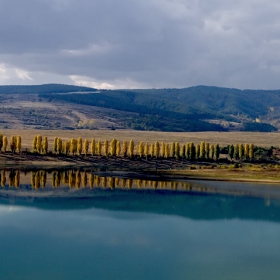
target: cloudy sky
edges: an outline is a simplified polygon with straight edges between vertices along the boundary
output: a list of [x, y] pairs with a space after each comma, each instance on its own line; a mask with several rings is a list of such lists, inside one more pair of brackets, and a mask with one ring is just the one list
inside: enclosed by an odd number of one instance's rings
[[0, 84], [24, 84], [63, 83], [90, 86], [100, 88], [141, 88], [184, 87], [199, 85], [211, 85], [241, 88], [264, 89], [280, 89], [280, 0], [148, 0], [32, 0], [0, 0]]

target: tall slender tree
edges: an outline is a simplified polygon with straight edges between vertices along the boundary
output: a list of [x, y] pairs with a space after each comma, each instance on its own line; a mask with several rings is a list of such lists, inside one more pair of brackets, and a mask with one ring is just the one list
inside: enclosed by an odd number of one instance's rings
[[109, 149], [108, 151], [109, 147], [108, 140], [106, 140], [105, 139], [103, 148], [104, 152], [104, 155], [107, 156], [108, 156]]
[[3, 139], [3, 151], [6, 152], [8, 144], [8, 141], [7, 136], [4, 136]]
[[150, 144], [146, 143], [144, 149], [144, 154], [146, 158], [147, 159], [148, 159], [149, 153], [149, 145]]
[[239, 158], [242, 159], [243, 159], [244, 155], [244, 145], [243, 144], [239, 144]]
[[3, 145], [3, 136], [4, 135], [0, 134], [0, 151], [2, 151]]
[[169, 158], [170, 156], [170, 146], [167, 142], [165, 145], [165, 149], [164, 156], [165, 158]]
[[14, 154], [16, 150], [16, 143], [17, 141], [16, 136], [11, 136], [10, 145], [11, 150]]
[[73, 156], [74, 155], [77, 153], [77, 139], [73, 138], [72, 137], [70, 144], [70, 152]]
[[209, 143], [207, 141], [205, 144], [205, 158], [208, 159], [209, 159], [210, 147]]
[[134, 141], [132, 140], [130, 140], [129, 145], [128, 152], [130, 157], [133, 157], [134, 155]]
[[220, 153], [220, 149], [219, 144], [215, 144], [214, 148], [215, 160], [217, 161], [219, 158]]
[[199, 157], [203, 159], [205, 158], [205, 142], [203, 141], [201, 141], [200, 146], [200, 153]]
[[144, 155], [144, 143], [141, 141], [138, 146], [138, 153], [140, 157], [143, 157]]
[[21, 136], [17, 136], [16, 147], [16, 148], [19, 154], [20, 152], [21, 154]]
[[102, 145], [101, 141], [98, 141], [97, 146], [97, 155], [100, 156], [101, 156], [102, 152]]
[[117, 140], [114, 138], [110, 143], [110, 152], [111, 156], [115, 156], [116, 154], [116, 146]]
[[91, 155], [94, 156], [95, 154], [95, 141], [94, 137], [91, 141]]
[[[57, 153], [58, 151], [58, 137], [55, 137], [53, 143], [53, 149], [54, 153]], [[37, 139], [36, 142], [37, 144]]]
[[171, 157], [174, 158], [175, 156], [175, 144], [173, 141], [171, 144]]
[[232, 160], [232, 159], [234, 155], [234, 146], [233, 145], [229, 145], [228, 148], [228, 154], [231, 160]]
[[42, 152], [42, 136], [41, 135], [37, 135], [37, 139], [36, 148], [37, 152], [40, 153]]
[[200, 145], [198, 144], [197, 143], [195, 152], [196, 156], [196, 159], [199, 159], [200, 155]]
[[80, 136], [77, 141], [77, 154], [80, 156], [82, 154], [83, 142], [82, 138]]
[[84, 150], [85, 151], [83, 151], [85, 156], [87, 156], [89, 147], [89, 142], [86, 138], [84, 141], [84, 148], [83, 146]]
[[150, 146], [150, 155], [152, 159], [155, 155], [155, 148], [153, 142]]
[[211, 145], [210, 146], [210, 159], [214, 159], [214, 156], [215, 148], [213, 144]]
[[179, 159], [180, 155], [180, 146], [179, 142], [176, 142], [175, 145], [175, 155], [176, 159]]
[[252, 160], [254, 157], [254, 144], [251, 143], [249, 146], [249, 158]]
[[155, 157], [158, 158], [160, 154], [160, 146], [158, 141], [156, 141], [155, 144]]
[[119, 157], [121, 153], [121, 146], [120, 141], [117, 141], [116, 146], [116, 156]]
[[122, 148], [123, 156], [126, 157], [127, 155], [128, 149], [128, 145], [127, 141], [123, 141]]
[[37, 150], [37, 136], [34, 136], [32, 144], [32, 152], [36, 152]]
[[42, 145], [42, 149], [44, 154], [47, 154], [48, 152], [48, 139], [45, 135]]
[[247, 142], [244, 146], [244, 155], [247, 160], [249, 157], [249, 145]]

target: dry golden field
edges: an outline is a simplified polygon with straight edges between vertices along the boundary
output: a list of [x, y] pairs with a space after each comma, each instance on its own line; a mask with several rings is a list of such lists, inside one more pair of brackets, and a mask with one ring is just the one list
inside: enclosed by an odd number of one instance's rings
[[12, 135], [20, 135], [22, 138], [22, 146], [23, 150], [26, 148], [31, 149], [32, 141], [35, 135], [47, 136], [49, 140], [49, 147], [51, 148], [54, 137], [59, 137], [63, 140], [81, 137], [90, 140], [94, 138], [98, 141], [111, 140], [114, 138], [121, 141], [126, 140], [134, 140], [136, 144], [141, 141], [150, 143], [156, 141], [187, 143], [188, 142], [200, 143], [202, 140], [213, 144], [218, 143], [222, 146], [238, 143], [252, 143], [258, 146], [267, 147], [273, 146], [280, 147], [280, 133], [231, 132], [175, 132], [138, 131], [132, 130], [27, 130], [5, 129], [0, 132], [1, 133], [8, 137], [8, 142]]

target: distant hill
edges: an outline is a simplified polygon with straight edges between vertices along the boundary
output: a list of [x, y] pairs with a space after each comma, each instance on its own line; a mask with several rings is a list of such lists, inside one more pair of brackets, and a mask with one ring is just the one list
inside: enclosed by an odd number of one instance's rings
[[[101, 119], [103, 124], [108, 123], [112, 128], [116, 127], [144, 130], [171, 131], [244, 131], [276, 131], [280, 126], [280, 90], [241, 90], [237, 89], [203, 86], [198, 86], [180, 89], [146, 89], [124, 90], [101, 90], [85, 87], [56, 84], [44, 84], [46, 85], [23, 86], [0, 86], [1, 103], [5, 104], [3, 114], [10, 114], [11, 117], [16, 115], [14, 123], [19, 119], [20, 114], [24, 114], [25, 118], [23, 120], [26, 125], [33, 124], [40, 128], [40, 119], [44, 118], [44, 128], [89, 128], [88, 123], [96, 123], [96, 117]], [[63, 121], [53, 113], [48, 112], [48, 103], [57, 104], [65, 103], [65, 115]], [[40, 106], [23, 111], [19, 102], [24, 102], [24, 97], [27, 102], [40, 102]], [[86, 104], [85, 110], [71, 114], [71, 110], [67, 109], [67, 103], [72, 109], [75, 104], [79, 104], [79, 111]], [[39, 112], [43, 102], [45, 102], [44, 113]], [[93, 117], [96, 108], [105, 113], [99, 113]], [[2, 124], [9, 128], [4, 116]], [[38, 97], [26, 98], [29, 93]], [[66, 121], [71, 119], [71, 124]], [[12, 94], [18, 94], [14, 98]], [[13, 107], [15, 101], [17, 106]], [[57, 117], [56, 121], [51, 119]], [[91, 110], [89, 106], [94, 106]]]
[[95, 89], [86, 87], [76, 86], [71, 85], [55, 84], [44, 84], [42, 85], [10, 85], [0, 86], [0, 94], [43, 94], [45, 93], [49, 94], [54, 93], [60, 93], [79, 92], [86, 92], [95, 91]]
[[[182, 130], [216, 130], [231, 129], [235, 127], [239, 130], [268, 131], [273, 131], [277, 130], [272, 124], [260, 125], [254, 121], [277, 123], [280, 116], [280, 90], [240, 90], [236, 89], [202, 86], [193, 87], [180, 89], [157, 89], [135, 90], [101, 90], [96, 93], [83, 95], [79, 94], [58, 95], [40, 95], [43, 97], [54, 98], [68, 102], [83, 104], [108, 108], [130, 112], [134, 112], [140, 114], [135, 120], [135, 128], [144, 129], [155, 129], [170, 130], [166, 126], [158, 128], [150, 123], [154, 121], [148, 116], [158, 116], [163, 122], [166, 123], [167, 119], [171, 120], [171, 127], [178, 127], [178, 119], [182, 125]], [[223, 121], [227, 122], [223, 127], [218, 123]], [[185, 123], [192, 123], [191, 127], [186, 127]], [[199, 121], [204, 123], [200, 123], [194, 124]], [[205, 125], [206, 121], [209, 125]], [[210, 125], [215, 123], [215, 126]]]

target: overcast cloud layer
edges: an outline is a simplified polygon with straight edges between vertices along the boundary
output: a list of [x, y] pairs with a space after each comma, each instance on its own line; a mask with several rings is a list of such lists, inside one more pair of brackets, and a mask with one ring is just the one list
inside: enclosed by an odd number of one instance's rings
[[37, 84], [55, 82], [90, 86], [101, 88], [141, 88], [186, 87], [196, 85], [211, 85], [242, 88], [280, 89], [280, 2], [275, 0], [151, 0], [147, 1], [133, 0], [0, 0], [0, 84]]

